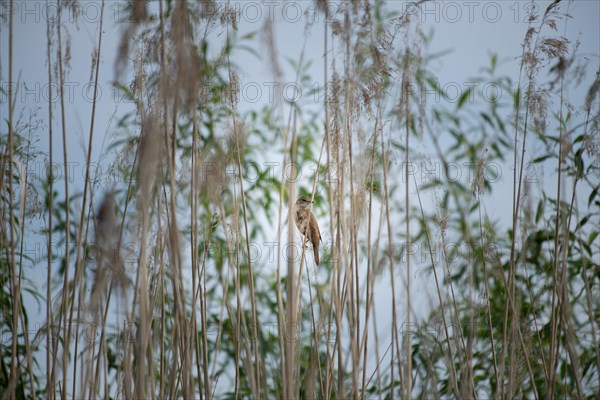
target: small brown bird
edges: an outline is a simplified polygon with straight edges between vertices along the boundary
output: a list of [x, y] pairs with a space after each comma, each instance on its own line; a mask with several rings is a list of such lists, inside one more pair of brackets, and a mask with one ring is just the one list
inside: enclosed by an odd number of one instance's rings
[[311, 243], [313, 247], [315, 263], [318, 267], [319, 263], [319, 242], [321, 238], [319, 227], [316, 218], [310, 209], [312, 202], [309, 198], [302, 196], [296, 201], [295, 214], [295, 223], [300, 232], [306, 236], [306, 241]]

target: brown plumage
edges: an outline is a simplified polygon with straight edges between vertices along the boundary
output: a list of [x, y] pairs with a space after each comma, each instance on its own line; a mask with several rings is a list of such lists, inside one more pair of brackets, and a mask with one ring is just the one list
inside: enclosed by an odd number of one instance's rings
[[296, 201], [295, 222], [297, 227], [301, 233], [306, 236], [306, 240], [312, 244], [314, 253], [315, 264], [319, 266], [319, 242], [321, 238], [319, 227], [316, 219], [313, 213], [311, 212], [310, 207], [313, 202], [306, 197], [302, 196]]

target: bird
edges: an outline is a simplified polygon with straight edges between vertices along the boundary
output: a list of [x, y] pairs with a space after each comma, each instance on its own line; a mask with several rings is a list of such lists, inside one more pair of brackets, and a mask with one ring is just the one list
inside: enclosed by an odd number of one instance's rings
[[322, 241], [319, 227], [316, 218], [310, 209], [313, 202], [309, 198], [302, 196], [297, 199], [295, 206], [295, 224], [299, 231], [306, 237], [306, 241], [312, 243], [313, 248], [315, 264], [319, 266], [319, 241]]

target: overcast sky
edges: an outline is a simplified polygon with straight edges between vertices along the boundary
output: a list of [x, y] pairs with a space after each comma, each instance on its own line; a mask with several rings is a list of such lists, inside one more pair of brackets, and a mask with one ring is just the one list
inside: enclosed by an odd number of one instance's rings
[[[498, 54], [500, 62], [500, 73], [508, 74], [517, 80], [521, 46], [527, 27], [527, 15], [532, 3], [525, 1], [480, 2], [474, 1], [431, 1], [423, 4], [420, 11], [413, 11], [424, 32], [433, 30], [434, 36], [430, 48], [431, 53], [451, 51], [432, 66], [442, 86], [450, 96], [467, 89], [471, 78], [479, 74], [481, 68], [488, 65], [490, 53]], [[306, 58], [314, 61], [309, 73], [317, 85], [322, 85], [323, 26], [324, 14], [316, 12], [312, 1], [246, 1], [230, 3], [238, 12], [240, 36], [252, 31], [261, 30], [266, 18], [273, 20], [279, 62], [283, 69], [284, 77], [281, 87], [288, 85], [290, 96], [294, 95], [294, 73], [286, 59], [297, 60], [305, 43]], [[28, 112], [38, 107], [37, 116], [47, 121], [48, 86], [46, 64], [46, 18], [55, 12], [55, 3], [39, 1], [16, 1], [14, 12], [15, 35], [14, 80], [19, 79], [19, 91], [15, 100], [17, 117], [24, 109]], [[91, 55], [96, 42], [101, 5], [99, 1], [79, 2], [82, 14], [77, 25], [68, 26], [71, 43], [71, 67], [66, 78], [67, 112], [67, 126], [73, 163], [78, 162], [78, 154], [87, 141], [91, 111]], [[119, 116], [131, 108], [113, 88], [115, 54], [122, 30], [115, 21], [123, 14], [123, 2], [106, 1], [103, 34], [99, 100], [95, 128], [94, 160], [98, 160], [103, 150], [101, 145], [114, 130], [115, 115]], [[274, 83], [262, 36], [258, 33], [253, 42], [261, 58], [240, 50], [233, 61], [242, 67], [240, 102], [240, 109], [256, 109], [262, 104], [272, 101], [270, 94]], [[591, 58], [590, 71], [598, 70], [600, 45], [600, 2], [591, 0], [569, 3], [568, 10], [572, 18], [566, 23], [566, 37], [580, 41], [578, 53]], [[1, 25], [0, 54], [2, 58], [0, 69], [3, 88], [7, 86], [8, 72], [8, 46], [7, 23]], [[389, 1], [388, 7], [402, 13], [410, 4], [403, 1]], [[41, 149], [47, 148], [47, 138], [43, 132], [39, 132]], [[2, 98], [1, 119], [7, 119], [6, 99]], [[341, 15], [338, 5], [333, 4], [329, 7], [333, 17]], [[541, 13], [550, 2], [535, 2]], [[565, 24], [558, 21], [559, 34], [563, 33]], [[7, 2], [2, 2], [4, 16], [8, 11]], [[307, 14], [313, 23], [306, 29]], [[225, 35], [220, 34], [214, 38], [223, 42]], [[61, 143], [56, 139], [56, 149], [60, 151]], [[74, 173], [80, 178], [82, 168]], [[58, 117], [53, 124], [60, 128]], [[563, 4], [561, 10], [566, 10], [568, 4]], [[308, 93], [300, 93], [306, 98]]]

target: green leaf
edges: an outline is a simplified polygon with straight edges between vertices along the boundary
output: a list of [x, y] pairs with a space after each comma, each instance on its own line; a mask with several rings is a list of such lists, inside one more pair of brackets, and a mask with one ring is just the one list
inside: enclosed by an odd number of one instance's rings
[[240, 38], [242, 40], [253, 39], [255, 35], [256, 35], [258, 31], [254, 30], [256, 31], [252, 31], [244, 35]]
[[553, 156], [550, 154], [548, 154], [543, 156], [534, 159], [534, 160], [530, 161], [533, 163], [540, 163]]
[[591, 245], [593, 245], [592, 244], [598, 236], [599, 235], [599, 231], [595, 231], [591, 232], [588, 238], [588, 244]]
[[589, 198], [588, 199], [588, 207], [591, 205], [595, 198], [598, 194], [599, 188], [600, 190], [600, 185], [594, 188], [590, 194]]
[[575, 229], [576, 230], [578, 230], [586, 224], [589, 219], [589, 215], [586, 215], [577, 225]]
[[519, 87], [514, 93], [513, 101], [514, 103], [514, 108], [518, 110], [519, 108], [520, 102], [521, 90]]
[[577, 170], [577, 179], [580, 179], [584, 174], [584, 162], [582, 156], [583, 150], [581, 147], [575, 154], [575, 155], [574, 159]]
[[469, 89], [462, 94], [459, 99], [456, 108], [456, 110], [458, 110], [463, 106], [466, 101], [470, 96], [473, 91], [473, 87], [471, 86], [470, 85]]
[[492, 120], [488, 114], [483, 112], [480, 113], [480, 114], [483, 119], [492, 127], [494, 127], [494, 124]]
[[535, 219], [536, 223], [538, 223], [541, 219], [544, 214], [545, 204], [543, 201], [544, 200], [540, 200], [537, 207]]
[[121, 83], [117, 82], [113, 82], [112, 87], [113, 85], [113, 88], [117, 89], [119, 94], [118, 98], [123, 98], [131, 102], [135, 101], [135, 97], [129, 87]]

